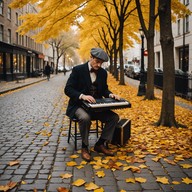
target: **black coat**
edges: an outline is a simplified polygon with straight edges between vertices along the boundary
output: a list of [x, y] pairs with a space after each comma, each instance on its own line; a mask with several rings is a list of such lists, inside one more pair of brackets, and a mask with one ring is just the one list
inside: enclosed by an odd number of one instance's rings
[[[77, 108], [81, 106], [81, 102], [79, 99], [79, 98], [81, 94], [85, 94], [85, 95], [89, 94], [90, 87], [92, 83], [91, 81], [90, 74], [88, 66], [88, 62], [74, 67], [66, 84], [64, 91], [66, 95], [70, 98], [67, 109], [66, 113], [69, 117], [73, 117]], [[101, 67], [98, 71], [97, 75], [98, 89], [98, 94], [99, 98], [105, 97], [106, 98], [110, 96], [108, 95], [112, 92], [108, 90], [107, 79], [107, 71], [102, 68]]]

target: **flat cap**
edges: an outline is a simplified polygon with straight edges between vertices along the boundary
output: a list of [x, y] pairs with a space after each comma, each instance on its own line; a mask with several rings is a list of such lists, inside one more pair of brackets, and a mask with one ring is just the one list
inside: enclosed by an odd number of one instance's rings
[[90, 53], [92, 56], [102, 60], [106, 62], [108, 61], [108, 55], [107, 54], [103, 49], [99, 48], [92, 48], [90, 52]]

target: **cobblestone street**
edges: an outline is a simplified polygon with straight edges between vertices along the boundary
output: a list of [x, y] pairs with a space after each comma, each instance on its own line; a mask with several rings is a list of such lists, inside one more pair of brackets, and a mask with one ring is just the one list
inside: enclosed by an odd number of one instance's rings
[[[0, 96], [0, 185], [5, 185], [10, 181], [17, 182], [17, 186], [10, 190], [12, 192], [26, 192], [30, 191], [39, 192], [56, 192], [58, 187], [64, 187], [74, 192], [85, 192], [85, 186], [77, 187], [71, 184], [76, 180], [81, 178], [88, 182], [93, 182], [103, 188], [105, 192], [119, 192], [122, 190], [129, 192], [163, 192], [192, 192], [192, 184], [181, 183], [177, 185], [169, 184], [161, 184], [156, 181], [156, 176], [168, 177], [170, 181], [181, 181], [181, 178], [188, 178], [192, 179], [192, 168], [183, 170], [179, 163], [173, 166], [162, 160], [156, 162], [152, 161], [153, 155], [148, 155], [144, 158], [147, 169], [142, 169], [141, 173], [128, 171], [105, 169], [105, 177], [100, 178], [95, 175], [98, 170], [94, 169], [91, 163], [86, 164], [83, 168], [79, 169], [76, 167], [67, 166], [66, 162], [74, 160], [79, 166], [82, 162], [81, 157], [75, 159], [69, 158], [74, 152], [80, 156], [74, 149], [74, 142], [72, 141], [68, 144], [67, 140], [68, 126], [68, 119], [65, 115], [65, 111], [67, 103], [67, 98], [64, 94], [63, 90], [68, 76], [68, 72], [67, 75], [60, 74], [50, 79], [50, 81], [45, 80], [43, 81]], [[147, 183], [128, 183], [124, 180], [131, 177], [142, 177], [147, 179]], [[91, 134], [90, 145], [92, 147], [97, 139], [95, 134]], [[70, 173], [74, 176], [64, 180], [60, 175], [66, 173]], [[181, 163], [192, 164], [192, 159], [187, 159]], [[93, 157], [99, 156], [96, 152], [92, 152]], [[14, 166], [8, 163], [19, 161]], [[134, 163], [134, 166], [138, 166], [142, 163]], [[78, 141], [78, 149], [80, 149], [80, 144]]]

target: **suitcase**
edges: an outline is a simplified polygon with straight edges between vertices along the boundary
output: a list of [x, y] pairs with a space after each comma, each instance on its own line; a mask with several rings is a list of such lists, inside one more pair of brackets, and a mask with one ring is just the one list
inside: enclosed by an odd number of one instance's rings
[[115, 129], [112, 141], [110, 142], [115, 145], [119, 145], [122, 146], [126, 144], [129, 139], [131, 135], [131, 120], [127, 119], [121, 119], [118, 123]]

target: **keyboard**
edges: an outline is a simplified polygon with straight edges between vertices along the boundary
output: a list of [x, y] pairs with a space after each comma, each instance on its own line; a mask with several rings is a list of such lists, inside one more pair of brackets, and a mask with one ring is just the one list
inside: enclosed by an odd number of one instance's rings
[[112, 109], [118, 109], [127, 108], [131, 108], [131, 103], [124, 99], [117, 100], [112, 98], [104, 98], [100, 99], [96, 99], [96, 103], [89, 103], [85, 101], [82, 101], [82, 106], [85, 110], [89, 111], [93, 111], [95, 112], [107, 110]]

